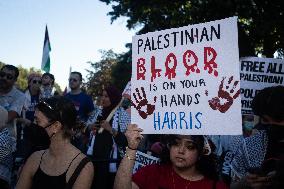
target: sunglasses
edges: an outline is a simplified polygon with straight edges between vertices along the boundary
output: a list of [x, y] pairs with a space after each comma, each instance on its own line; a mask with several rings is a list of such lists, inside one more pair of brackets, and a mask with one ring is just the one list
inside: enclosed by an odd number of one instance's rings
[[77, 82], [78, 80], [74, 78], [69, 78], [69, 82]]
[[2, 71], [0, 73], [0, 77], [2, 78], [6, 77], [6, 79], [11, 80], [15, 79], [14, 78], [14, 76], [12, 74], [6, 73]]
[[51, 105], [46, 102], [42, 100], [42, 101], [39, 102], [39, 106], [41, 104], [45, 106], [50, 109], [50, 110], [55, 111], [55, 110]]
[[33, 82], [32, 80], [33, 84], [41, 84], [43, 82], [40, 80], [33, 80]]

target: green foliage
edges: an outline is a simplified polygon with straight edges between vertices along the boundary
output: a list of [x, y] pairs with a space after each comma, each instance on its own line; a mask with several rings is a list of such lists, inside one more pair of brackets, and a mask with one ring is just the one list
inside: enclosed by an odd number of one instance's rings
[[[20, 65], [18, 67], [19, 71], [19, 75], [17, 81], [15, 85], [21, 90], [24, 91], [27, 89], [28, 85], [28, 81], [27, 79], [29, 74], [32, 73], [38, 73], [42, 74], [41, 71], [42, 70], [37, 69], [33, 67], [32, 67], [28, 69], [25, 68]], [[54, 85], [57, 91], [61, 94], [62, 91], [60, 87], [56, 82], [55, 85]], [[4, 63], [0, 61], [0, 68], [4, 65], [5, 65]]]
[[112, 83], [112, 79], [111, 75], [112, 69], [117, 62], [118, 54], [115, 53], [111, 50], [106, 51], [104, 50], [100, 50], [101, 55], [102, 53], [101, 60], [97, 62], [88, 62], [88, 64], [90, 64], [92, 68], [92, 70], [87, 70], [88, 74], [87, 77], [87, 81], [83, 86], [88, 94], [89, 94], [94, 97], [100, 95], [104, 87], [105, 87]]
[[[123, 91], [128, 81], [130, 81], [131, 77], [131, 73], [132, 67], [131, 56], [132, 52], [130, 49], [128, 52], [123, 54], [119, 55], [117, 59], [117, 63], [113, 66], [111, 74], [112, 81], [111, 83], [115, 86], [122, 91]], [[129, 43], [128, 45], [130, 45]]]
[[62, 94], [62, 90], [58, 83], [55, 82], [54, 85], [54, 87], [59, 94]]
[[240, 56], [253, 56], [260, 53], [269, 57], [273, 57], [274, 52], [278, 51], [280, 55], [283, 55], [284, 49], [284, 12], [281, 0], [259, 0], [255, 1], [251, 0], [229, 0], [225, 1], [219, 0], [181, 0], [177, 1], [167, 0], [153, 0], [149, 1], [127, 0], [99, 0], [112, 5], [113, 10], [108, 13], [111, 17], [112, 22], [121, 16], [128, 17], [127, 25], [128, 29], [139, 28], [138, 34], [141, 34], [154, 31], [159, 30], [182, 26], [214, 20], [221, 19], [232, 16], [238, 16], [239, 34], [239, 42]]

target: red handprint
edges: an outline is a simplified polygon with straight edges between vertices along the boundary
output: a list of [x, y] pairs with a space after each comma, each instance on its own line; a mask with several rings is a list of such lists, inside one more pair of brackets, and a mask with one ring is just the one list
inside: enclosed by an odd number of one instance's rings
[[[141, 92], [142, 90], [143, 98], [141, 95], [137, 87], [136, 89], [135, 89], [138, 96], [138, 100], [135, 93], [133, 93], [133, 96], [136, 101], [137, 105], [131, 100], [131, 104], [135, 107], [139, 114], [143, 119], [146, 119], [148, 115], [150, 115], [154, 112], [155, 108], [155, 105], [149, 104], [147, 99], [146, 96], [145, 92], [144, 87], [141, 87]], [[143, 112], [142, 107], [145, 107], [146, 109], [146, 111], [144, 111]], [[156, 95], [154, 98], [154, 104], [156, 101]]]
[[[226, 77], [223, 77], [223, 78], [219, 87], [218, 96], [219, 97], [215, 97], [208, 101], [210, 106], [213, 110], [218, 110], [222, 113], [224, 113], [230, 108], [233, 103], [234, 99], [236, 99], [240, 94], [240, 90], [238, 90], [233, 96], [233, 94], [235, 91], [236, 86], [238, 85], [239, 81], [232, 82], [233, 80], [233, 76], [231, 76], [228, 81], [228, 85], [227, 85], [225, 90], [224, 88], [224, 81]], [[231, 89], [229, 91], [230, 85], [232, 85]], [[221, 104], [221, 100], [226, 101], [222, 103]]]

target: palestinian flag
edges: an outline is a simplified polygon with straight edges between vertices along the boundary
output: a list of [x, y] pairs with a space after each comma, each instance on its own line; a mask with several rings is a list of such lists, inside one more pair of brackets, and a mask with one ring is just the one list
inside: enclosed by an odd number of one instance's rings
[[50, 69], [50, 57], [49, 53], [51, 50], [49, 38], [47, 26], [46, 25], [45, 36], [44, 40], [43, 53], [42, 58], [41, 69], [44, 70], [44, 71], [49, 73]]

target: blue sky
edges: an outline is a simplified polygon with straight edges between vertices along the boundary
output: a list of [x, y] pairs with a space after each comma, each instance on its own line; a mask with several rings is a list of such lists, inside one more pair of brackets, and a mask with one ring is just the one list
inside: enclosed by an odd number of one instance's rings
[[1, 26], [0, 33], [0, 61], [17, 66], [21, 65], [26, 68], [33, 67], [40, 69], [44, 37], [45, 25], [48, 24], [49, 36], [52, 50], [51, 53], [51, 71], [55, 76], [56, 82], [64, 89], [67, 84], [70, 65], [73, 71], [81, 71], [84, 77], [88, 74], [84, 69], [90, 69], [90, 65], [85, 62], [100, 60], [100, 54], [97, 50], [102, 49], [106, 50], [111, 49], [118, 53], [127, 51], [124, 44], [132, 41], [132, 36], [136, 34], [134, 30], [129, 31], [126, 27], [126, 19], [122, 18], [111, 24], [110, 17], [106, 15], [112, 8], [97, 0], [0, 0], [0, 22]]

